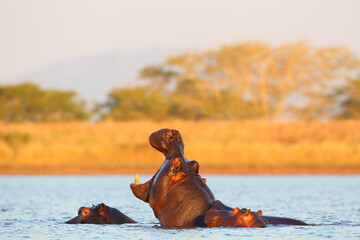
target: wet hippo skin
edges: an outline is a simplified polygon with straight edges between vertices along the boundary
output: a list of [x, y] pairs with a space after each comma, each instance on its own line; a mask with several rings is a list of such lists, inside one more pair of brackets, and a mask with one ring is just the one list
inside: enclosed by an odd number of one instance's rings
[[86, 207], [80, 207], [78, 211], [78, 216], [77, 216], [70, 220], [65, 223], [72, 224], [115, 224], [132, 223], [136, 223], [135, 221], [121, 212], [115, 208], [114, 208], [107, 206], [103, 203], [97, 205], [90, 208]]

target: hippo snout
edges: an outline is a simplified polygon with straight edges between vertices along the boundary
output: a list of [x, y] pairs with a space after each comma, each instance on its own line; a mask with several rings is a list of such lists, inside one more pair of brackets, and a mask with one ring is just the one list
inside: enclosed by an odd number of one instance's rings
[[76, 224], [81, 223], [81, 216], [80, 215], [76, 217], [75, 217], [72, 219], [64, 223], [69, 224]]

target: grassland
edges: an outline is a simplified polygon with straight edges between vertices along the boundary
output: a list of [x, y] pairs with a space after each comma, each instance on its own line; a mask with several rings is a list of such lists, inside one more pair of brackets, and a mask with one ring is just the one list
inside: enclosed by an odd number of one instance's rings
[[200, 173], [261, 174], [360, 174], [360, 121], [352, 121], [321, 123], [317, 122], [308, 123], [292, 122], [288, 123], [266, 122], [261, 121], [249, 122], [172, 121], [166, 122], [136, 121], [134, 122], [112, 122], [90, 123], [79, 122], [69, 123], [46, 123], [0, 124], [0, 174], [90, 174], [153, 173], [161, 166], [163, 156], [149, 145], [148, 137], [152, 132], [162, 128], [174, 128], [180, 130], [185, 143], [185, 154], [189, 160], [196, 159], [200, 164]]

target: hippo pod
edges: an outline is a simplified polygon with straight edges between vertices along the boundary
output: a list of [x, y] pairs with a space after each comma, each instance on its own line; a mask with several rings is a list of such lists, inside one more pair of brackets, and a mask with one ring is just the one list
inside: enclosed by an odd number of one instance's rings
[[[185, 158], [184, 153], [184, 143], [179, 131], [171, 129], [163, 129], [151, 134], [149, 138], [150, 145], [164, 154], [164, 161], [161, 167], [150, 180], [141, 184], [136, 176], [135, 183], [129, 184], [134, 195], [143, 201], [148, 203], [153, 210], [155, 216], [160, 222], [162, 227], [170, 227], [187, 228], [200, 226], [205, 227], [216, 223], [220, 226], [263, 227], [268, 223], [271, 224], [303, 224], [303, 222], [287, 218], [269, 217], [265, 217], [258, 213], [244, 211], [237, 211], [233, 214], [233, 209], [216, 200], [212, 192], [206, 184], [206, 180], [199, 175], [199, 163], [196, 161], [190, 161]], [[205, 216], [208, 215], [208, 220], [206, 224]], [[253, 219], [250, 221], [246, 219]]]
[[136, 221], [135, 221], [121, 212], [115, 208], [114, 208], [107, 206], [103, 203], [97, 205], [90, 208], [86, 207], [80, 207], [78, 211], [78, 216], [77, 216], [70, 220], [65, 223], [72, 224], [80, 224], [78, 223], [85, 224], [115, 224], [132, 223], [136, 223]]
[[[196, 161], [190, 161], [185, 158], [184, 153], [184, 144], [180, 134], [177, 130], [163, 129], [151, 134], [149, 139], [151, 146], [164, 154], [165, 159], [162, 165], [155, 175], [148, 181], [142, 184], [139, 181], [137, 176], [134, 183], [130, 185], [135, 196], [143, 201], [148, 202], [154, 213], [161, 223], [162, 227], [173, 227], [186, 228], [199, 226], [206, 228], [205, 217], [210, 208], [217, 210], [232, 210], [232, 208], [226, 206], [219, 201], [215, 201], [215, 197], [206, 184], [206, 180], [199, 175], [199, 163]], [[242, 226], [250, 226], [250, 224], [246, 225]], [[258, 225], [254, 224], [253, 227]]]

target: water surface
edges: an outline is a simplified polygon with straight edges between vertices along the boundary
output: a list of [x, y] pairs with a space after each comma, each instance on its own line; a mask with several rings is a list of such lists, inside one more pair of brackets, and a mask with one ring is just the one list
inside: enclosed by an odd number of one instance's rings
[[[183, 229], [162, 229], [148, 204], [134, 197], [128, 184], [134, 181], [134, 176], [0, 176], [0, 239], [210, 239], [319, 239], [323, 238], [344, 239], [360, 239], [360, 176], [242, 176], [202, 175], [207, 178], [207, 183], [217, 199], [232, 207], [243, 207], [250, 208], [255, 211], [262, 209], [264, 215], [290, 217], [302, 220], [313, 225], [309, 226], [270, 226], [262, 229], [240, 228], [205, 228]], [[118, 209], [137, 221], [137, 224], [112, 225], [64, 224], [64, 222], [77, 215], [77, 211], [80, 206], [88, 206], [102, 202]], [[149, 180], [151, 176], [140, 176], [141, 183]]]

